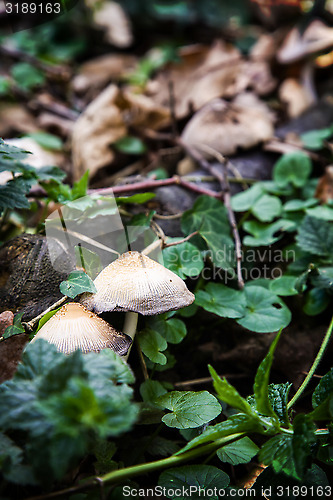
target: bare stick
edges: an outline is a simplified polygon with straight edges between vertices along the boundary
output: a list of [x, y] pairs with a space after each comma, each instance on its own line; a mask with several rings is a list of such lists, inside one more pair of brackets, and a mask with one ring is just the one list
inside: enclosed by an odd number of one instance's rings
[[162, 246], [165, 248], [166, 248], [178, 245], [182, 243], [186, 242], [192, 238], [194, 236], [198, 234], [199, 234], [197, 230], [186, 237], [178, 241], [167, 244], [169, 243], [166, 243]]
[[205, 149], [220, 162], [223, 167], [223, 171], [221, 172], [208, 162], [198, 150], [182, 141], [181, 139], [178, 139], [178, 143], [185, 149], [190, 156], [219, 181], [223, 192], [218, 196], [222, 199], [227, 210], [229, 221], [233, 234], [235, 245], [235, 249], [237, 265], [237, 271], [238, 287], [243, 290], [244, 286], [244, 283], [241, 266], [242, 257], [241, 242], [238, 230], [234, 213], [231, 206], [230, 186], [226, 174], [226, 167], [228, 160], [219, 153], [211, 148], [202, 146]]
[[68, 296], [64, 296], [56, 302], [50, 306], [40, 314], [28, 322], [23, 324], [26, 328], [28, 331], [32, 331], [35, 327], [39, 321], [44, 315], [58, 307], [60, 307], [65, 301], [69, 299], [69, 297]]

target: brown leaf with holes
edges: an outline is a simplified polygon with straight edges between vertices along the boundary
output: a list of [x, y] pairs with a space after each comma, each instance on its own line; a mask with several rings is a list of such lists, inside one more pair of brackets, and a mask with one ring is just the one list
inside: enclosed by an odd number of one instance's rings
[[261, 142], [269, 140], [273, 134], [273, 116], [266, 104], [261, 101], [252, 93], [245, 93], [239, 95], [230, 103], [220, 99], [214, 99], [194, 115], [183, 131], [182, 138], [185, 143], [200, 150], [204, 154], [209, 157], [209, 148], [223, 155], [230, 155], [235, 154], [238, 148], [246, 149], [254, 146]]

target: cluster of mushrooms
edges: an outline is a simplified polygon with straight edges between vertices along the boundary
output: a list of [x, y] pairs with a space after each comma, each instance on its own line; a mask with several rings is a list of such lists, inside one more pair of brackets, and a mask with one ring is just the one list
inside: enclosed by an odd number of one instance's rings
[[[184, 281], [175, 274], [160, 264], [139, 252], [135, 251], [130, 251], [123, 254], [101, 271], [94, 281], [96, 293], [83, 293], [80, 299], [80, 303], [74, 302], [67, 303], [42, 326], [32, 341], [43, 339], [57, 346], [58, 351], [68, 354], [78, 349], [85, 353], [93, 351], [98, 352], [103, 349], [110, 348], [122, 357], [127, 355], [136, 331], [138, 313], [145, 315], [155, 315], [185, 307], [193, 303], [195, 297], [188, 289]], [[121, 311], [126, 312], [123, 333], [117, 331], [97, 314], [108, 311]]]

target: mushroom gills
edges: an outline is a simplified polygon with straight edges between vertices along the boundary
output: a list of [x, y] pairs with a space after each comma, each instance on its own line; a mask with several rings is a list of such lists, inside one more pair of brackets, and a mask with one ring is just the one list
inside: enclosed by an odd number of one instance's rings
[[84, 353], [93, 352], [98, 352], [108, 347], [121, 356], [126, 355], [132, 342], [131, 338], [127, 335], [116, 330], [100, 317], [85, 308], [82, 304], [76, 303], [68, 303], [61, 308], [58, 312], [47, 321], [37, 333], [32, 341], [33, 342], [39, 339], [43, 339], [55, 345], [60, 353], [70, 354], [76, 350], [80, 350]]

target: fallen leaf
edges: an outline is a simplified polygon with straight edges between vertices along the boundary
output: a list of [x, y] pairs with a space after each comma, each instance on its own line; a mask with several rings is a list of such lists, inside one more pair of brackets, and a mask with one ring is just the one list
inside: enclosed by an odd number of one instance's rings
[[185, 128], [182, 134], [182, 138], [185, 143], [200, 150], [207, 157], [207, 150], [204, 152], [204, 147], [212, 149], [222, 154], [228, 156], [236, 153], [238, 148], [246, 149], [252, 147], [261, 142], [269, 140], [273, 134], [273, 116], [266, 104], [261, 101], [252, 93], [245, 93], [239, 95], [230, 103], [220, 99], [214, 99], [194, 115]]
[[315, 197], [319, 199], [322, 203], [326, 203], [331, 200], [333, 200], [333, 165], [329, 165], [331, 166], [326, 167], [326, 172], [318, 181], [317, 187], [315, 193]]
[[94, 176], [98, 169], [112, 163], [115, 155], [110, 146], [114, 143], [128, 134], [128, 127], [156, 129], [167, 124], [169, 120], [169, 110], [158, 105], [145, 95], [133, 94], [129, 91], [121, 90], [115, 85], [111, 84], [93, 101], [89, 105], [76, 122], [73, 129], [72, 142], [74, 170], [74, 179], [78, 180], [89, 169], [90, 177]]
[[167, 82], [171, 81], [174, 87], [175, 105], [175, 113], [178, 118], [184, 118], [192, 110], [196, 111], [214, 98], [219, 97], [230, 98], [249, 88], [260, 94], [270, 92], [275, 87], [275, 81], [271, 76], [268, 64], [264, 61], [243, 59], [238, 49], [222, 41], [217, 41], [210, 47], [199, 45], [182, 48], [179, 53], [180, 61], [172, 63], [153, 80], [153, 85], [148, 85], [148, 94], [159, 104], [168, 107], [170, 96]]
[[23, 106], [18, 104], [4, 103], [2, 101], [0, 108], [0, 137], [10, 137], [16, 134], [21, 133], [28, 133], [35, 132], [38, 128], [36, 124], [36, 120], [33, 115], [28, 112]]
[[12, 311], [5, 311], [0, 314], [0, 337], [3, 336], [5, 329], [9, 326], [13, 324], [14, 315]]
[[313, 102], [312, 96], [311, 96], [306, 88], [297, 80], [293, 78], [288, 78], [283, 81], [279, 89], [279, 96], [282, 102], [286, 104], [287, 109], [287, 113], [290, 118], [294, 118], [300, 116]]
[[13, 377], [17, 367], [17, 365], [21, 359], [22, 352], [25, 346], [29, 339], [28, 335], [24, 334], [18, 334], [20, 335], [15, 335], [1, 342], [0, 343], [0, 357], [1, 361], [0, 366], [0, 383]]
[[103, 89], [110, 81], [122, 79], [122, 77], [135, 69], [137, 62], [137, 58], [131, 55], [123, 54], [108, 54], [96, 58], [85, 63], [81, 66], [77, 75], [73, 78], [72, 87], [75, 92], [81, 94]]

